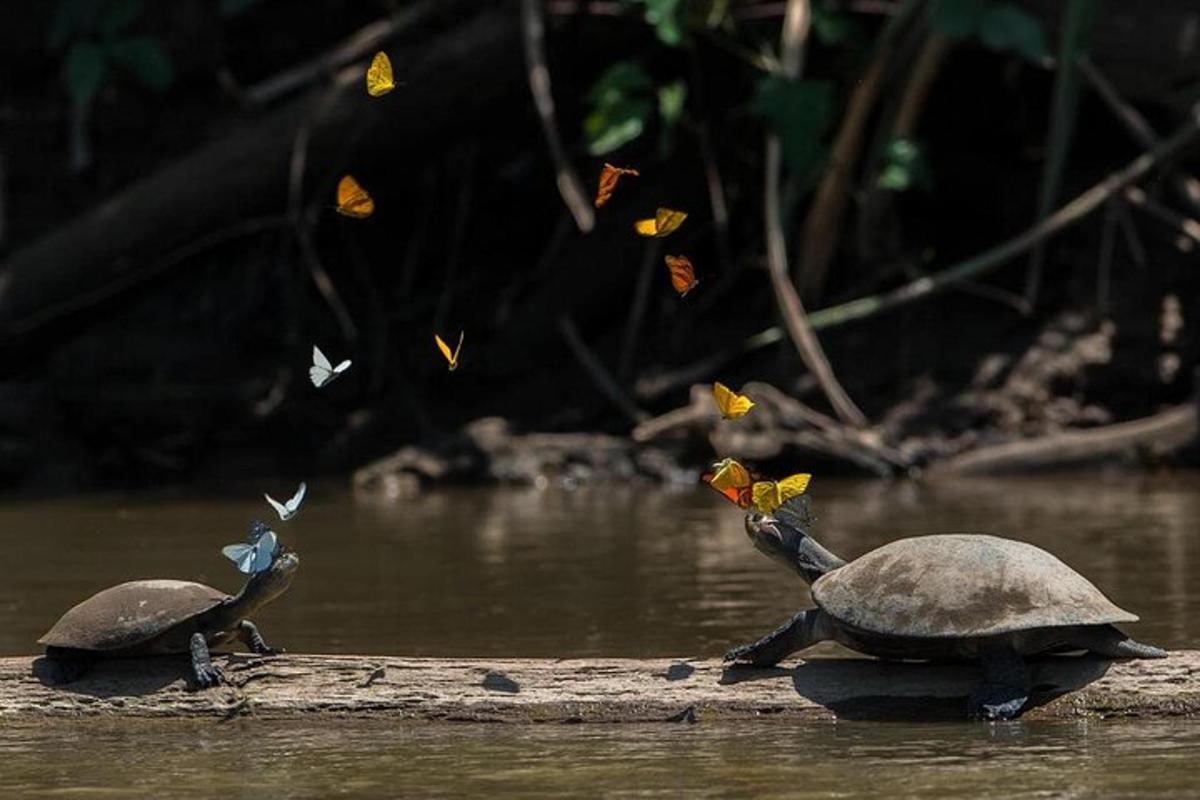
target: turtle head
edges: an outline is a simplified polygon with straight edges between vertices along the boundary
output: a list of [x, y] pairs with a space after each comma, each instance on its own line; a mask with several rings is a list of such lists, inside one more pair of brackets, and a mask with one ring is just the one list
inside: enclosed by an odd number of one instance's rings
[[796, 531], [782, 524], [772, 516], [752, 511], [745, 517], [745, 526], [747, 534], [756, 548], [769, 557], [780, 562], [793, 569], [797, 569], [797, 560], [800, 555], [799, 541], [804, 535], [796, 535]]
[[258, 607], [272, 601], [288, 589], [298, 568], [300, 560], [297, 554], [280, 546], [279, 552], [269, 568], [253, 576], [243, 591], [243, 595]]
[[803, 579], [810, 584], [825, 573], [844, 565], [844, 561], [828, 551], [813, 539], [810, 533], [815, 518], [812, 514], [809, 500], [807, 495], [790, 499], [778, 508], [774, 516], [751, 511], [746, 517], [745, 524], [747, 534], [756, 548], [771, 558], [798, 572]]

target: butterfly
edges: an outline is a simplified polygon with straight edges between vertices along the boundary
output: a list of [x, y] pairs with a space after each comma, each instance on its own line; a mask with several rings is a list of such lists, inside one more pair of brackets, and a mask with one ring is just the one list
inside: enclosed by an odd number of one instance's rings
[[222, 549], [222, 553], [233, 562], [242, 573], [254, 574], [268, 570], [273, 562], [278, 544], [276, 534], [260, 521], [255, 521], [251, 526], [251, 531], [246, 544], [239, 543], [226, 546]]
[[396, 86], [391, 62], [386, 53], [381, 51], [376, 53], [366, 73], [366, 83], [368, 94], [373, 97], [380, 97], [392, 91]]
[[325, 355], [314, 344], [313, 349], [313, 363], [309, 371], [311, 381], [315, 387], [320, 388], [326, 385], [351, 366], [351, 360], [346, 359], [334, 367]]
[[305, 496], [307, 488], [306, 483], [302, 482], [294, 495], [284, 503], [278, 502], [269, 495], [264, 493], [265, 498], [278, 514], [282, 521], [286, 521], [291, 519], [297, 515], [301, 504]]
[[665, 260], [669, 270], [672, 286], [682, 298], [699, 284], [695, 276], [694, 268], [690, 260], [685, 256], [676, 256], [666, 255]]
[[804, 494], [808, 486], [812, 476], [806, 473], [792, 475], [779, 481], [756, 481], [751, 488], [751, 495], [752, 503], [759, 512], [766, 514], [772, 514], [786, 501]]
[[357, 219], [365, 218], [372, 215], [375, 208], [374, 201], [366, 190], [350, 175], [345, 175], [340, 180], [337, 186], [337, 203], [336, 210], [342, 215]]
[[449, 347], [439, 335], [434, 334], [435, 343], [447, 361], [449, 371], [453, 371], [457, 369], [459, 356], [463, 342], [465, 331], [461, 332], [457, 347], [452, 352]]
[[726, 419], [737, 419], [748, 413], [755, 405], [747, 396], [738, 394], [719, 382], [715, 382], [713, 386], [713, 394], [718, 409], [722, 417]]
[[635, 231], [643, 236], [661, 238], [667, 236], [679, 228], [687, 216], [686, 212], [659, 207], [654, 218], [639, 220], [635, 222]]
[[594, 202], [596, 208], [603, 206], [611, 197], [622, 175], [639, 176], [638, 170], [631, 168], [624, 168], [605, 163], [600, 174], [598, 187]]
[[702, 475], [702, 479], [709, 486], [740, 507], [748, 509], [753, 501], [751, 487], [755, 479], [747, 468], [732, 458], [727, 458], [712, 465], [713, 472]]

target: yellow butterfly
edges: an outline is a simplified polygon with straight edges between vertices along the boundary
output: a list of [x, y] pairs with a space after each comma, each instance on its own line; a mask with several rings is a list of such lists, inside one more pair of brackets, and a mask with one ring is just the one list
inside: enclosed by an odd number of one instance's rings
[[747, 396], [738, 394], [719, 382], [715, 382], [713, 386], [713, 394], [718, 409], [722, 417], [726, 419], [737, 419], [747, 414], [755, 405]]
[[375, 208], [374, 201], [366, 190], [351, 175], [345, 175], [339, 182], [337, 188], [337, 204], [336, 209], [339, 213], [352, 218], [361, 219], [371, 216]]
[[779, 481], [759, 481], [754, 483], [751, 488], [752, 501], [757, 510], [765, 514], [771, 514], [789, 499], [802, 495], [806, 491], [812, 476], [805, 473], [790, 476]]
[[702, 475], [702, 480], [729, 500], [743, 508], [748, 508], [752, 501], [750, 488], [753, 480], [751, 473], [742, 464], [731, 458], [727, 458], [712, 465], [712, 472]]
[[396, 87], [391, 61], [385, 52], [378, 52], [374, 57], [366, 73], [366, 84], [368, 93], [373, 97], [380, 97], [392, 91]]
[[679, 228], [687, 216], [686, 212], [659, 207], [654, 218], [635, 221], [635, 230], [642, 236], [661, 238], [667, 236]]
[[465, 334], [464, 330], [460, 335], [459, 341], [457, 346], [452, 353], [449, 347], [436, 333], [434, 337], [436, 345], [448, 362], [448, 367], [449, 371], [453, 371], [457, 369], [459, 355]]

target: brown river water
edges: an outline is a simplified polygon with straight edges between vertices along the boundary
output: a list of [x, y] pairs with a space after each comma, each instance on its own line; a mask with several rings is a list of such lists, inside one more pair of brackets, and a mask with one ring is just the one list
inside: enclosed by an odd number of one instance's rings
[[[936, 723], [861, 722], [534, 726], [499, 725], [264, 722], [251, 719], [231, 722], [0, 723], [0, 797], [561, 797], [1200, 797], [1200, 722]], [[772, 628], [808, 602], [803, 584], [754, 550], [743, 532], [740, 512], [709, 491], [611, 487], [577, 490], [479, 489], [436, 492], [396, 506], [357, 502], [339, 486], [314, 486], [299, 517], [272, 526], [303, 561], [290, 593], [255, 618], [268, 642], [294, 651], [447, 656], [622, 656], [713, 657]], [[894, 538], [932, 532], [990, 532], [1031, 541], [1055, 553], [1144, 620], [1127, 629], [1141, 640], [1171, 648], [1200, 647], [1200, 476], [1113, 476], [991, 480], [930, 484], [818, 481], [813, 486], [823, 544], [847, 559]], [[162, 495], [6, 502], [0, 506], [0, 656], [36, 652], [35, 641], [62, 612], [89, 593], [124, 580], [157, 576], [199, 580], [232, 591], [241, 583], [219, 548], [243, 537], [249, 519], [273, 513], [249, 491], [249, 501]], [[293, 487], [263, 486], [282, 497]]]

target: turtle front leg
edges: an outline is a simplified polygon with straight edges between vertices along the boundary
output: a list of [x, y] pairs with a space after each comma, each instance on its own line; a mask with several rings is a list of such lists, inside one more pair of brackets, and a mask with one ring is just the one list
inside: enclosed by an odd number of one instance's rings
[[758, 641], [731, 649], [724, 657], [725, 661], [749, 662], [756, 666], [763, 667], [773, 666], [792, 653], [829, 638], [827, 620], [823, 611], [819, 609], [809, 609], [799, 613], [787, 622]]
[[212, 664], [206, 637], [203, 633], [197, 632], [192, 635], [190, 642], [190, 650], [193, 674], [197, 687], [202, 689], [216, 687], [223, 679], [223, 674], [219, 667]]
[[241, 620], [238, 626], [237, 635], [239, 639], [252, 653], [260, 655], [276, 655], [283, 652], [283, 649], [275, 649], [268, 646], [255, 625], [248, 620]]
[[983, 680], [968, 699], [968, 714], [972, 719], [985, 721], [1008, 720], [1015, 718], [1027, 703], [1030, 692], [1030, 678], [1028, 668], [1023, 658], [1010, 648], [985, 653], [981, 658]]

